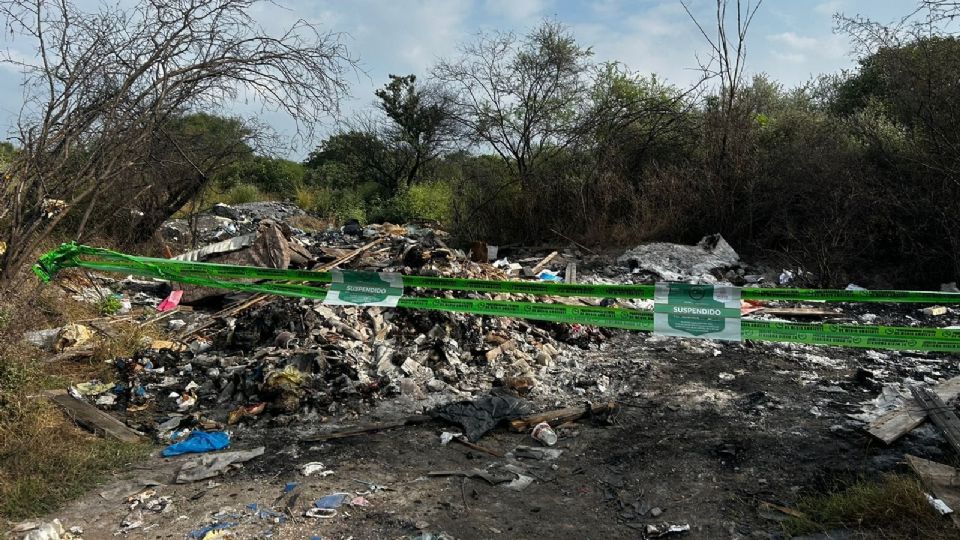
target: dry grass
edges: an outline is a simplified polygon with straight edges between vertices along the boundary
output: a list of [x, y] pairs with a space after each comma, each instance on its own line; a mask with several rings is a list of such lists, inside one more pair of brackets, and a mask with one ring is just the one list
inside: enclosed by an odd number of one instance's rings
[[95, 378], [108, 379], [113, 374], [104, 360], [115, 355], [128, 354], [146, 331], [130, 326], [116, 328], [118, 339], [98, 345], [95, 357], [88, 361], [44, 364], [46, 354], [20, 341], [24, 331], [58, 326], [73, 320], [97, 318], [95, 306], [73, 301], [54, 285], [36, 286], [36, 281], [26, 280], [19, 294], [0, 305], [0, 518], [16, 520], [45, 514], [96, 485], [108, 471], [121, 467], [145, 455], [152, 447], [147, 444], [128, 444], [105, 440], [81, 430], [66, 418], [61, 411], [44, 396], [44, 391]]
[[806, 514], [807, 518], [792, 518], [784, 523], [785, 532], [789, 535], [796, 535], [828, 531], [834, 529], [846, 529], [871, 532], [871, 537], [887, 539], [922, 538], [930, 540], [954, 539], [959, 536], [950, 518], [939, 515], [926, 500], [920, 482], [913, 477], [900, 475], [889, 475], [877, 481], [860, 481], [837, 492], [805, 498], [799, 501], [797, 508]]
[[287, 221], [291, 226], [302, 230], [306, 232], [318, 232], [323, 231], [332, 226], [334, 222], [330, 219], [324, 220], [307, 214], [290, 217]]

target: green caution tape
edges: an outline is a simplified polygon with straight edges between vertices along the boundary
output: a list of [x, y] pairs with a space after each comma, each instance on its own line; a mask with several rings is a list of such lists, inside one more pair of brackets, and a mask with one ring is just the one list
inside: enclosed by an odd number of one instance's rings
[[[331, 273], [256, 268], [130, 256], [107, 250], [66, 243], [59, 249], [44, 255], [33, 270], [46, 282], [61, 268], [77, 267], [164, 279], [189, 284], [257, 293], [325, 300], [329, 289], [309, 283], [324, 284], [331, 282]], [[960, 330], [928, 328], [795, 323], [742, 319], [742, 339], [879, 349], [960, 352]], [[513, 317], [561, 323], [589, 325], [643, 331], [654, 331], [654, 312], [603, 307], [461, 298], [432, 298], [404, 296], [396, 300], [396, 307], [469, 313], [480, 315]], [[475, 292], [634, 298], [652, 297], [654, 286], [576, 285], [402, 276], [402, 286]], [[755, 289], [741, 289], [743, 298], [759, 299], [772, 290], [779, 301], [801, 298], [808, 300], [853, 301], [868, 292], [879, 293], [868, 302], [931, 302], [934, 297], [939, 304], [960, 301], [959, 294], [904, 291], [832, 291], [799, 289], [796, 295], [787, 294], [791, 289]], [[235, 281], [238, 279], [283, 280], [297, 283]], [[86, 260], [80, 256], [95, 256], [105, 260]]]
[[[182, 276], [211, 276], [227, 279], [248, 279], [298, 282], [331, 283], [330, 272], [315, 272], [303, 270], [261, 268], [132, 256], [108, 250], [70, 243], [44, 255], [33, 269], [42, 279], [47, 280], [61, 268], [80, 267], [95, 269], [115, 268], [119, 272], [137, 273], [136, 268], [148, 268], [151, 276], [174, 280]], [[522, 294], [547, 296], [654, 299], [654, 285], [606, 285], [574, 284], [522, 281], [503, 281], [415, 276], [403, 276], [404, 287], [475, 292]], [[769, 300], [844, 302], [960, 304], [960, 293], [925, 291], [794, 289], [789, 288], [741, 288], [742, 300]], [[80, 259], [83, 255], [96, 257], [115, 264]]]

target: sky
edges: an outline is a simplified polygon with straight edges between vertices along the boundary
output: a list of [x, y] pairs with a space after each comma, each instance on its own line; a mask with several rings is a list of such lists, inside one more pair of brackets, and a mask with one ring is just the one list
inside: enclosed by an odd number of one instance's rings
[[[458, 46], [482, 31], [511, 31], [523, 34], [547, 18], [569, 25], [579, 44], [592, 48], [595, 61], [620, 61], [636, 72], [651, 73], [681, 87], [699, 78], [698, 59], [708, 57], [708, 45], [677, 0], [276, 0], [253, 7], [253, 17], [269, 32], [280, 32], [301, 18], [338, 33], [352, 56], [359, 60], [358, 70], [347, 72], [351, 95], [341, 103], [341, 115], [347, 117], [373, 104], [375, 90], [386, 82], [389, 74], [415, 74], [423, 78], [438, 59], [456, 56]], [[834, 32], [833, 14], [862, 15], [881, 22], [890, 22], [913, 10], [917, 0], [764, 0], [747, 37], [747, 74], [764, 73], [788, 87], [802, 84], [818, 74], [853, 68], [856, 62], [847, 38]], [[22, 93], [16, 71], [0, 66], [0, 126], [5, 137], [11, 134], [22, 100]], [[274, 127], [281, 136], [293, 134], [294, 120], [250, 103], [236, 105], [228, 114], [254, 116]], [[694, 15], [708, 26], [713, 21], [715, 0], [687, 0]], [[295, 141], [285, 154], [300, 160], [318, 141]], [[32, 55], [18, 43], [6, 41], [0, 44], [19, 55]], [[320, 130], [319, 137], [336, 128], [333, 118]], [[99, 0], [76, 0], [79, 6], [95, 8]]]

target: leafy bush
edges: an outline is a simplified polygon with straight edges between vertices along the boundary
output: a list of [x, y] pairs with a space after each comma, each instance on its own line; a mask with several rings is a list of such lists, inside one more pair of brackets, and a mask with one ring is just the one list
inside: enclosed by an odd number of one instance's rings
[[97, 306], [98, 312], [102, 315], [112, 315], [117, 313], [122, 307], [122, 303], [121, 298], [115, 295], [109, 295], [104, 297], [99, 301]]
[[241, 204], [263, 200], [264, 197], [260, 191], [255, 185], [247, 184], [238, 184], [227, 191], [224, 196], [224, 201], [228, 204]]
[[433, 220], [443, 223], [448, 223], [451, 216], [453, 200], [453, 190], [449, 183], [442, 181], [431, 181], [412, 186], [404, 193], [397, 197], [399, 213], [404, 217], [403, 221], [408, 221], [412, 219], [426, 219]]

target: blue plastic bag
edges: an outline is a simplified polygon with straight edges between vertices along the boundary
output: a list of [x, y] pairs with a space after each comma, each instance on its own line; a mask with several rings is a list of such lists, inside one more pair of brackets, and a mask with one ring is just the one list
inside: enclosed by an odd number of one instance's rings
[[314, 507], [322, 509], [334, 509], [340, 507], [345, 502], [351, 498], [351, 495], [347, 493], [337, 493], [325, 496], [314, 502]]
[[169, 446], [162, 451], [162, 457], [170, 457], [188, 453], [203, 453], [223, 449], [229, 446], [229, 435], [225, 432], [211, 432], [193, 431], [187, 439]]

